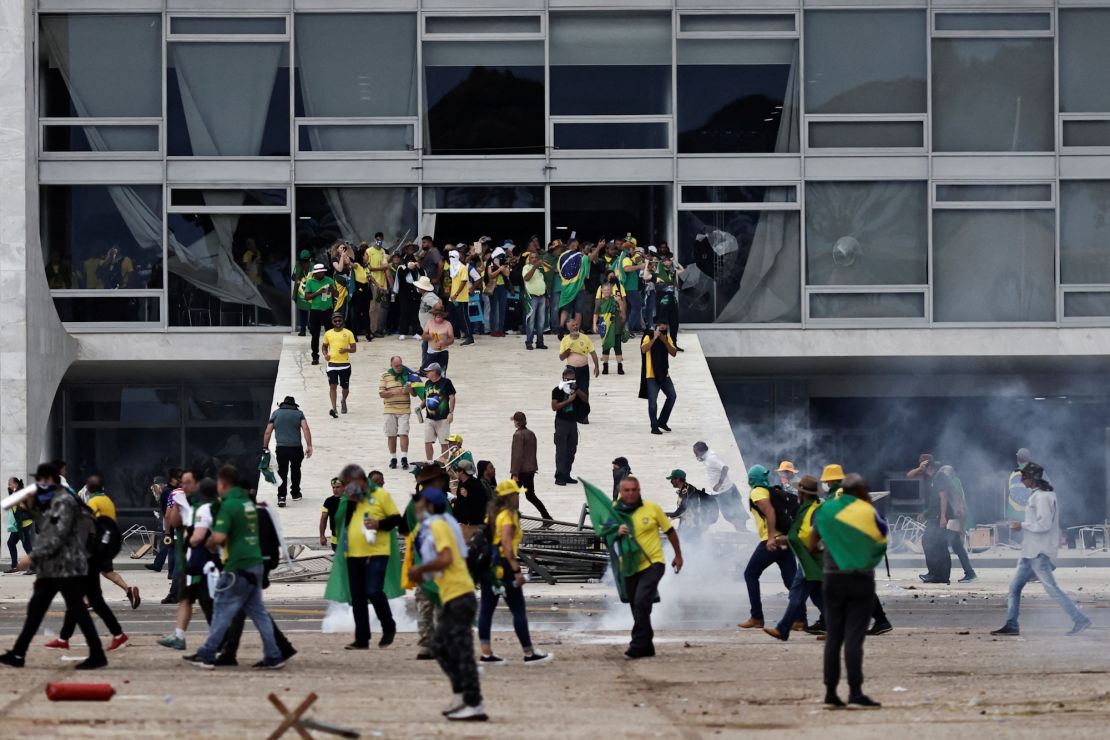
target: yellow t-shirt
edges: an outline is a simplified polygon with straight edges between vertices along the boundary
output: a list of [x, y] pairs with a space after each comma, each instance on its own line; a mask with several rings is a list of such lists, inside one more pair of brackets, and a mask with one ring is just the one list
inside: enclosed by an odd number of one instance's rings
[[368, 284], [368, 272], [364, 266], [356, 262], [351, 269], [354, 275], [355, 282], [361, 284]]
[[374, 544], [368, 543], [364, 534], [363, 520], [367, 517], [380, 521], [388, 517], [400, 514], [389, 492], [382, 488], [378, 488], [370, 493], [356, 505], [348, 526], [347, 539], [347, 558], [390, 555], [390, 532], [378, 531]]
[[816, 505], [811, 507], [806, 511], [798, 530], [798, 539], [803, 543], [808, 543], [811, 534], [813, 530], [813, 519], [816, 512], [820, 505]]
[[594, 347], [590, 338], [583, 333], [579, 333], [578, 338], [573, 338], [569, 333], [561, 340], [559, 350], [560, 354], [566, 351], [587, 356], [594, 351]]
[[105, 494], [96, 494], [89, 498], [87, 504], [93, 511], [96, 516], [106, 516], [114, 521], [117, 519], [116, 508], [112, 500]]
[[[612, 295], [615, 296], [626, 297], [627, 293], [621, 284], [619, 283], [612, 286]], [[599, 301], [603, 300], [602, 293], [603, 289], [600, 285], [595, 292], [595, 300]]]
[[327, 358], [328, 364], [341, 365], [349, 365], [349, 347], [357, 342], [354, 335], [350, 330], [344, 328], [338, 331], [330, 328], [324, 335], [324, 343], [328, 347]]
[[[768, 533], [767, 524], [761, 512], [753, 512], [753, 516], [756, 522], [757, 528], [761, 541], [766, 541], [768, 538]], [[753, 505], [762, 500], [770, 500], [770, 491], [764, 487], [756, 487], [751, 489], [750, 499]], [[776, 535], [780, 534], [776, 529]]]
[[[656, 376], [651, 357], [651, 352], [643, 353], [643, 361], [645, 365], [645, 377], [649, 379], [655, 379]], [[645, 336], [641, 342], [641, 348], [645, 347], [651, 340], [651, 336]], [[665, 338], [667, 344], [671, 347], [675, 346], [669, 333]], [[669, 378], [669, 369], [668, 376]]]
[[366, 252], [368, 273], [370, 280], [377, 284], [380, 288], [385, 288], [387, 284], [386, 274], [384, 271], [378, 272], [373, 271], [386, 266], [388, 262], [388, 256], [384, 248], [379, 248], [375, 245], [369, 248]]
[[[525, 286], [527, 293], [531, 296], [544, 296], [546, 293], [546, 280], [542, 263], [536, 267], [530, 279], [525, 279]], [[530, 264], [525, 264], [522, 271], [522, 277], [527, 276], [532, 268]]]
[[474, 591], [474, 584], [467, 568], [466, 563], [460, 552], [459, 547], [451, 527], [446, 521], [441, 519], [433, 519], [430, 523], [430, 530], [432, 534], [437, 554], [445, 549], [450, 549], [453, 556], [451, 564], [443, 571], [435, 575], [434, 580], [439, 590], [441, 602], [445, 603]]
[[[469, 267], [464, 263], [454, 278], [449, 278], [450, 282], [450, 290], [449, 297], [452, 302], [467, 302], [469, 299]], [[457, 296], [455, 291], [459, 291]]]
[[493, 543], [495, 547], [499, 547], [502, 540], [502, 533], [503, 527], [507, 524], [511, 524], [514, 528], [514, 532], [511, 545], [513, 556], [515, 557], [523, 538], [523, 534], [519, 519], [519, 513], [504, 509], [496, 517], [493, 533]]
[[670, 531], [673, 525], [670, 520], [656, 503], [644, 500], [640, 507], [631, 514], [634, 536], [645, 555], [637, 571], [641, 571], [656, 563], [664, 563], [664, 553], [660, 531], [665, 533]]

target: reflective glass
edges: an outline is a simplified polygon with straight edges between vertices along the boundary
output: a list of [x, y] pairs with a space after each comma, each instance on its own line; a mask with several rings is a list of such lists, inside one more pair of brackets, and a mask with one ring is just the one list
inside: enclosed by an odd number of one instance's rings
[[284, 34], [286, 30], [285, 17], [199, 17], [179, 16], [170, 18], [170, 33], [181, 35], [255, 35]]
[[83, 297], [54, 295], [53, 300], [60, 320], [67, 323], [103, 323], [160, 322], [160, 300], [158, 296], [135, 296], [125, 297], [103, 296], [91, 296]]
[[203, 385], [187, 386], [185, 392], [188, 419], [208, 422], [255, 421], [268, 418], [273, 389], [270, 385], [250, 384], [238, 385], [234, 383], [215, 382]]
[[1053, 321], [1055, 317], [1055, 253], [1054, 214], [1052, 210], [936, 210], [933, 216], [933, 315], [936, 322], [1022, 322]]
[[48, 284], [53, 289], [137, 289], [162, 287], [162, 224], [161, 187], [156, 185], [42, 185], [40, 189], [40, 233]]
[[69, 428], [66, 449], [73, 452], [68, 459], [68, 476], [71, 481], [81, 481], [93, 473], [100, 475], [118, 510], [131, 507], [153, 508], [154, 500], [149, 490], [155, 476], [164, 476], [167, 468], [181, 465], [181, 431], [176, 425], [170, 428], [124, 427], [111, 428], [95, 427]]
[[511, 208], [544, 208], [544, 188], [539, 186], [499, 185], [497, 186], [445, 186], [424, 188], [424, 209], [466, 209]]
[[933, 147], [935, 151], [960, 152], [1052, 151], [1054, 147], [1054, 72], [1052, 39], [1008, 38], [985, 39], [933, 39], [932, 125]]
[[815, 293], [809, 295], [810, 319], [872, 319], [925, 318], [925, 297], [923, 293]]
[[384, 243], [389, 249], [418, 239], [416, 231], [418, 225], [417, 188], [391, 187], [298, 187], [296, 191], [297, 222], [296, 247], [298, 253], [305, 249], [310, 251], [315, 259], [321, 259], [331, 245], [338, 239], [346, 239], [356, 244], [362, 241], [373, 242], [375, 232], [384, 233]]
[[927, 19], [925, 10], [814, 10], [805, 12], [806, 107], [807, 113], [828, 114], [899, 113], [926, 113]]
[[1110, 121], [1103, 120], [1090, 121], [1062, 120], [1062, 146], [1067, 147], [1110, 147]]
[[1050, 202], [1052, 197], [1052, 188], [1050, 184], [937, 184], [936, 189], [936, 201], [943, 202]]
[[[1110, 8], [1061, 8], [1059, 12], [1058, 42], [1059, 52], [1060, 111], [1071, 113], [1110, 112], [1110, 85], [1106, 85], [1106, 71], [1110, 66]], [[1065, 144], [1068, 125], [1065, 121]]]
[[667, 228], [669, 207], [668, 188], [663, 185], [600, 185], [596, 186], [552, 186], [550, 190], [551, 206], [551, 221], [556, 236], [568, 237], [570, 231], [575, 231], [580, 239], [596, 242], [603, 237], [611, 239], [631, 232], [643, 248], [667, 239]]
[[363, 152], [412, 151], [414, 146], [414, 126], [410, 124], [384, 124], [382, 125], [302, 125], [298, 128], [300, 152]]
[[1064, 294], [1064, 316], [1068, 318], [1099, 318], [1110, 317], [1110, 293], [1104, 292], [1069, 292]]
[[554, 145], [556, 149], [576, 150], [607, 149], [669, 149], [669, 128], [665, 122], [623, 122], [619, 123], [557, 123], [554, 127]]
[[681, 190], [681, 198], [684, 204], [699, 203], [792, 203], [797, 201], [797, 192], [795, 186], [729, 185], [682, 185]]
[[924, 148], [924, 123], [919, 121], [809, 121], [809, 135], [808, 144], [810, 148]]
[[1060, 268], [1061, 282], [1065, 284], [1110, 284], [1110, 181], [1075, 181], [1065, 180], [1060, 183]]
[[1041, 12], [1037, 13], [937, 13], [935, 24], [937, 31], [1046, 31], [1051, 29], [1051, 17], [1049, 13]]
[[178, 387], [98, 385], [69, 386], [67, 393], [69, 404], [68, 419], [73, 422], [140, 423], [152, 425], [177, 424], [180, 418], [180, 395]]
[[897, 285], [926, 283], [928, 257], [927, 188], [923, 182], [811, 182], [806, 184], [806, 231], [807, 285]]
[[43, 148], [44, 152], [97, 152], [102, 151], [125, 152], [159, 152], [159, 130], [157, 126], [117, 126], [105, 125], [89, 126], [67, 125], [49, 125], [44, 127]]
[[542, 22], [539, 14], [529, 16], [430, 16], [425, 18], [425, 31], [429, 34], [537, 34], [542, 32]]
[[681, 32], [720, 33], [734, 32], [747, 33], [790, 32], [795, 30], [795, 16], [790, 14], [680, 14], [679, 28]]
[[283, 188], [252, 188], [248, 189], [222, 188], [204, 189], [200, 188], [170, 187], [170, 202], [172, 206], [219, 207], [231, 206], [268, 207], [282, 207], [287, 205], [287, 190]]

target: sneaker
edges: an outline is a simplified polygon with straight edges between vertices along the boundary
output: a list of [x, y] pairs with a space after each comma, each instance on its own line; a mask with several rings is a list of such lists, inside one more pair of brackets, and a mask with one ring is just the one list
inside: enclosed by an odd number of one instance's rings
[[12, 567], [12, 568], [5, 570], [4, 573], [9, 574], [16, 573], [20, 570], [16, 567]]
[[10, 650], [0, 655], [0, 663], [11, 667], [20, 668], [24, 667], [25, 660], [24, 656], [16, 654]]
[[113, 651], [126, 645], [129, 639], [125, 633], [122, 633], [113, 637], [107, 650], [109, 651]]
[[356, 641], [345, 646], [344, 650], [369, 650], [369, 643], [364, 643]]
[[401, 466], [403, 470], [408, 470], [409, 468], [409, 462], [406, 457], [402, 457], [401, 460]]
[[387, 647], [393, 643], [396, 635], [396, 628], [394, 628], [387, 630], [383, 628], [383, 633], [377, 645], [381, 648]]
[[182, 651], [186, 649], [186, 641], [171, 634], [164, 637], [157, 641], [157, 644], [164, 647]]
[[347, 414], [348, 412], [347, 403], [344, 399], [342, 402], [341, 400], [341, 413], [343, 414]]
[[145, 568], [151, 571], [156, 572], [160, 572], [161, 568], [158, 567], [153, 564], [148, 563], [143, 566]]
[[505, 663], [504, 659], [492, 654], [490, 655], [482, 655], [479, 659], [480, 663], [488, 664], [497, 665]]
[[535, 348], [530, 344], [526, 344], [525, 347], [526, 350], [531, 351]]
[[460, 344], [460, 346], [466, 346], [471, 345], [475, 343], [474, 339], [472, 337], [468, 337], [467, 339]]
[[535, 652], [531, 655], [525, 656], [523, 660], [525, 664], [535, 664], [552, 661], [554, 659], [554, 655], [550, 653], [537, 653]]
[[1006, 625], [1001, 628], [990, 632], [991, 636], [1020, 636], [1020, 629], [1015, 627], [1013, 628], [1007, 625]]
[[286, 506], [286, 499], [284, 498], [279, 498], [277, 504], [279, 508], [285, 508]]
[[555, 485], [560, 486], [565, 486], [568, 484], [564, 480], [560, 478], [556, 478], [554, 482], [555, 482]]
[[453, 696], [451, 701], [445, 709], [441, 711], [441, 714], [445, 716], [459, 710], [465, 706], [462, 693], [455, 693]]
[[137, 609], [141, 603], [139, 588], [133, 586], [127, 588], [126, 595], [132, 609]]
[[602, 366], [602, 375], [608, 375], [609, 373], [609, 364], [607, 363], [603, 363]]
[[965, 574], [962, 578], [958, 579], [958, 583], [968, 583], [976, 581], [978, 577], [974, 572], [970, 574]]
[[654, 647], [646, 650], [634, 650], [630, 648], [624, 652], [625, 658], [632, 660], [655, 656]]
[[105, 656], [102, 654], [98, 656], [91, 656], [79, 663], [75, 667], [76, 670], [93, 670], [105, 667], [109, 664]]
[[785, 641], [789, 638], [780, 633], [778, 629], [773, 627], [764, 627], [763, 630], [764, 632], [772, 637], [781, 641]]
[[867, 634], [871, 636], [877, 636], [891, 632], [894, 629], [889, 621], [883, 621], [881, 622], [877, 622], [868, 630]]
[[826, 629], [823, 620], [819, 619], [814, 623], [806, 627], [804, 630], [807, 634], [814, 635], [822, 635], [826, 633]]
[[488, 717], [483, 706], [480, 702], [478, 705], [472, 707], [465, 705], [459, 709], [446, 715], [447, 719], [453, 721], [487, 721]]
[[881, 703], [875, 701], [863, 694], [860, 694], [856, 696], [850, 696], [848, 700], [849, 708], [856, 707], [856, 708], [873, 709], [877, 709], [881, 708]]
[[846, 707], [846, 705], [834, 692], [826, 695], [824, 702], [825, 709], [842, 709]]
[[165, 605], [174, 604], [178, 604], [178, 597], [174, 596], [167, 595], [165, 598], [160, 601], [160, 603]]
[[317, 366], [319, 365], [319, 358], [317, 357], [318, 358], [313, 358], [310, 365]]
[[548, 345], [541, 343], [537, 343], [536, 346], [537, 349], [544, 350], [548, 349]]
[[413, 337], [413, 339], [418, 341], [422, 340], [422, 335], [418, 334], [414, 334]]
[[791, 629], [792, 631], [796, 631], [798, 632], [805, 631], [807, 625], [805, 621], [796, 621], [792, 624]]
[[329, 414], [332, 418], [336, 418], [337, 419], [339, 415], [336, 409], [334, 408], [333, 408], [329, 410]]
[[282, 659], [287, 662], [292, 658], [298, 654], [298, 651], [290, 645], [287, 650], [282, 650]]
[[664, 432], [672, 432], [671, 428], [668, 425], [660, 423], [658, 428]]
[[68, 640], [57, 638], [44, 645], [44, 648], [56, 650], [69, 650], [70, 648]]
[[402, 334], [397, 335], [397, 337], [398, 340], [404, 340], [406, 337], [406, 335]]
[[578, 483], [577, 479], [571, 476], [565, 476], [563, 479], [565, 483], [573, 485]]
[[753, 617], [742, 623], [738, 623], [737, 626], [742, 629], [764, 628], [764, 620]]
[[389, 465], [389, 469], [397, 469], [398, 465], [397, 458], [393, 457], [395, 458], [391, 458]]
[[214, 662], [214, 665], [220, 667], [237, 667], [238, 663], [236, 657], [232, 656], [226, 656], [220, 653]]
[[261, 670], [278, 670], [284, 668], [286, 662], [281, 658], [272, 660], [266, 659], [259, 661], [252, 665], [252, 669]]
[[1073, 625], [1072, 629], [1067, 632], [1067, 636], [1073, 636], [1078, 634], [1090, 627], [1092, 623], [1090, 619], [1084, 616], [1082, 619], [1076, 621]]
[[653, 427], [650, 433], [654, 435], [662, 435], [663, 433], [661, 429]]
[[194, 655], [184, 656], [183, 660], [189, 664], [201, 669], [212, 670], [217, 666], [214, 661], [205, 659], [198, 654], [192, 654]]
[[303, 495], [299, 493], [296, 493], [291, 495], [292, 500], [294, 501], [298, 501], [302, 499]]

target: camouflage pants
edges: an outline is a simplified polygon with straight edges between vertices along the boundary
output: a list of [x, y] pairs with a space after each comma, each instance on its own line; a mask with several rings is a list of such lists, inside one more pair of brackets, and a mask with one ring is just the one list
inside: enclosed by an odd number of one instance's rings
[[451, 682], [453, 692], [461, 695], [467, 706], [478, 706], [482, 701], [478, 669], [474, 653], [473, 624], [477, 611], [477, 599], [473, 593], [468, 593], [444, 603], [439, 613], [435, 633], [434, 649], [436, 660]]
[[435, 627], [436, 606], [426, 594], [422, 588], [418, 587], [413, 590], [417, 615], [418, 637], [418, 645], [420, 652], [430, 654], [432, 650]]

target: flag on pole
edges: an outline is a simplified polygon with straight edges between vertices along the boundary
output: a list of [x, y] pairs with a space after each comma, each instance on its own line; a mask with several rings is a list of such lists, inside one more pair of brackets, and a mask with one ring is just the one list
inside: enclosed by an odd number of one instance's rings
[[582, 289], [589, 274], [589, 260], [579, 251], [565, 253], [559, 257], [559, 275], [561, 287], [561, 295], [558, 307], [560, 310], [566, 306], [573, 304]]
[[617, 510], [607, 494], [583, 479], [579, 477], [584, 489], [591, 521], [595, 533], [604, 540], [610, 557], [610, 563], [620, 599], [624, 603], [629, 603], [629, 598], [624, 579], [639, 572], [643, 553], [633, 534], [619, 535], [618, 530], [621, 524], [627, 525], [630, 531], [634, 528], [630, 516]]
[[886, 522], [880, 517], [871, 503], [843, 493], [837, 498], [826, 500], [817, 510], [813, 518], [821, 538], [840, 570], [870, 570], [877, 566], [886, 552], [888, 527]]

